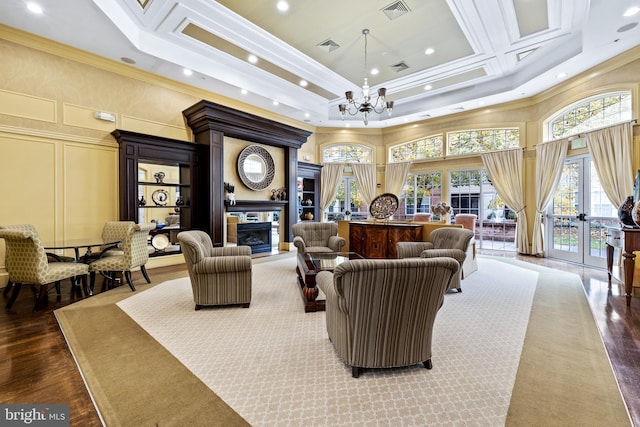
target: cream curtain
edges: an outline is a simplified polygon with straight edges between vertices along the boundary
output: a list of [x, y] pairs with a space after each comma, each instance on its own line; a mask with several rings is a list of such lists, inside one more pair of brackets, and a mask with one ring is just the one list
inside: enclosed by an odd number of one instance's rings
[[536, 145], [536, 175], [535, 179], [536, 199], [536, 213], [534, 222], [531, 253], [534, 255], [543, 255], [545, 248], [544, 239], [543, 216], [548, 205], [550, 203], [559, 182], [566, 157], [568, 140], [564, 139]]
[[411, 163], [409, 162], [404, 162], [402, 163], [391, 163], [386, 165], [385, 176], [385, 192], [400, 196], [408, 175]]
[[353, 172], [361, 194], [362, 194], [364, 201], [367, 205], [375, 198], [376, 188], [376, 164], [354, 163], [352, 165]]
[[633, 146], [632, 135], [633, 131], [632, 122], [622, 124], [587, 133], [586, 138], [587, 145], [597, 174], [606, 195], [612, 204], [617, 207], [621, 205], [628, 196], [633, 194], [633, 171], [632, 166]]
[[324, 213], [334, 199], [341, 181], [342, 180], [344, 165], [343, 163], [324, 163], [321, 172], [321, 194], [320, 207], [322, 211], [321, 215], [324, 221]]
[[529, 245], [527, 233], [527, 221], [525, 209], [525, 204], [523, 180], [523, 150], [519, 148], [517, 149], [500, 151], [482, 154], [481, 157], [495, 188], [497, 192], [509, 208], [516, 212], [517, 216], [516, 239], [516, 245], [518, 253], [529, 254]]

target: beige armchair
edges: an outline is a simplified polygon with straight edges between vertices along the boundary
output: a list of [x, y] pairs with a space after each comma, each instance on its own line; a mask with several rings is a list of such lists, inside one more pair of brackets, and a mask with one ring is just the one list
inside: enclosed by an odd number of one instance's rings
[[298, 253], [312, 252], [310, 253], [329, 252], [339, 252], [346, 243], [345, 239], [338, 236], [338, 224], [333, 222], [328, 222], [324, 223], [318, 222], [303, 222], [294, 224], [293, 223], [292, 230], [294, 237], [293, 243], [298, 249]]
[[61, 280], [70, 278], [75, 287], [75, 277], [80, 276], [86, 293], [88, 266], [84, 264], [72, 262], [48, 262], [47, 256], [35, 229], [6, 229], [0, 229], [0, 238], [4, 239], [7, 251], [6, 266], [9, 275], [9, 279], [13, 284], [13, 291], [5, 309], [10, 309], [17, 297], [23, 284], [39, 285], [38, 296], [33, 310], [37, 311], [47, 298], [49, 284], [54, 283], [59, 290]]
[[252, 271], [251, 250], [250, 246], [220, 247], [213, 247], [210, 236], [204, 232], [195, 230], [179, 232], [178, 237], [186, 262], [192, 287], [196, 311], [204, 306], [240, 304], [247, 309], [250, 305], [252, 289]]
[[[476, 242], [475, 237], [471, 239], [465, 260], [463, 264], [461, 273], [463, 278], [478, 270], [476, 247]], [[466, 229], [471, 230], [475, 235], [477, 215], [473, 214], [457, 214], [455, 217], [455, 224], [460, 224]]]
[[408, 366], [422, 362], [427, 370], [432, 368], [431, 356], [432, 332], [437, 312], [443, 303], [447, 286], [459, 268], [456, 260], [449, 258], [433, 258], [357, 260], [347, 261], [337, 266], [333, 272], [321, 271], [316, 277], [317, 284], [326, 296], [326, 324], [328, 335], [339, 357], [352, 368], [352, 377], [357, 378], [363, 368], [384, 368]]
[[473, 237], [473, 232], [464, 228], [450, 227], [436, 229], [430, 233], [430, 242], [401, 242], [397, 243], [397, 248], [398, 258], [413, 258], [420, 257], [424, 258], [445, 257], [455, 258], [459, 263], [460, 267], [459, 272], [450, 280], [449, 289], [455, 289], [461, 293], [462, 266], [465, 260], [468, 247], [470, 242]]
[[147, 244], [149, 232], [155, 228], [156, 224], [150, 223], [148, 224], [134, 224], [129, 226], [120, 246], [121, 254], [110, 256], [104, 256], [94, 261], [89, 266], [90, 280], [90, 293], [93, 293], [95, 281], [96, 273], [101, 272], [111, 278], [115, 272], [121, 272], [125, 278], [132, 291], [136, 291], [132, 280], [131, 271], [137, 267], [139, 267], [146, 281], [150, 284], [150, 279], [146, 271], [145, 265], [149, 258], [149, 254]]

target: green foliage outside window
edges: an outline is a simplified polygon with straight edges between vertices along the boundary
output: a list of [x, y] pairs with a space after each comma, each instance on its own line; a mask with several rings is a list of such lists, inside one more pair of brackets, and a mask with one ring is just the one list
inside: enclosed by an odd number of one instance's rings
[[372, 149], [368, 147], [357, 145], [352, 145], [343, 144], [339, 145], [335, 145], [328, 147], [323, 150], [323, 162], [361, 163], [371, 163], [373, 158]]
[[550, 122], [549, 126], [551, 139], [557, 139], [608, 126], [630, 120], [632, 115], [631, 96], [631, 92], [622, 92], [620, 93], [612, 93], [589, 99], [562, 112]]
[[458, 155], [492, 151], [519, 147], [519, 128], [505, 128], [503, 129], [494, 129], [472, 130], [453, 132], [447, 134], [447, 151], [449, 155]]
[[389, 149], [389, 157], [391, 163], [409, 161], [423, 159], [436, 158], [443, 157], [443, 137], [440, 133], [440, 135], [431, 136], [394, 146]]

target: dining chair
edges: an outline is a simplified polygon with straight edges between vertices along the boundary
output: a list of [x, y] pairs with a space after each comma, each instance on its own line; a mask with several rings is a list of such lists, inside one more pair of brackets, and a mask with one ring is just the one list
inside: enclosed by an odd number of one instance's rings
[[150, 223], [148, 224], [134, 224], [128, 228], [121, 245], [122, 254], [111, 256], [104, 256], [90, 263], [89, 268], [90, 281], [89, 290], [91, 295], [93, 292], [95, 281], [96, 272], [104, 272], [108, 277], [112, 277], [115, 272], [121, 272], [133, 292], [135, 289], [131, 276], [131, 272], [134, 268], [139, 267], [147, 283], [151, 282], [146, 270], [145, 265], [148, 260], [149, 255], [147, 242], [149, 231], [155, 228], [156, 224]]
[[[37, 229], [31, 224], [16, 224], [12, 225], [4, 225], [0, 226], [0, 229], [31, 231], [38, 234]], [[47, 253], [48, 262], [72, 262], [74, 258], [60, 255]], [[10, 280], [9, 280], [3, 292], [3, 296], [7, 296], [12, 288], [14, 283]], [[60, 283], [56, 282], [55, 284], [57, 295], [61, 295]], [[7, 247], [5, 258], [5, 266], [7, 263], [6, 259], [9, 257], [9, 252]], [[72, 287], [76, 286], [75, 278], [70, 278], [72, 285]]]
[[13, 291], [5, 309], [10, 309], [17, 297], [23, 284], [39, 285], [38, 295], [33, 311], [37, 311], [46, 298], [49, 283], [55, 283], [58, 291], [61, 280], [69, 278], [74, 286], [79, 275], [82, 280], [83, 288], [87, 294], [87, 280], [88, 268], [86, 264], [71, 262], [48, 262], [47, 256], [36, 230], [23, 230], [2, 228], [0, 232], [0, 238], [4, 239], [7, 249], [6, 265], [10, 280], [13, 284]]

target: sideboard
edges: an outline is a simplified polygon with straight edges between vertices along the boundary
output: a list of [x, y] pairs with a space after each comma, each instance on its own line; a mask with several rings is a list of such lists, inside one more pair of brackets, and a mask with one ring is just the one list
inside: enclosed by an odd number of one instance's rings
[[422, 241], [422, 224], [418, 223], [367, 222], [349, 222], [349, 250], [365, 258], [387, 259], [392, 258], [397, 258], [397, 254], [396, 243], [403, 241]]

